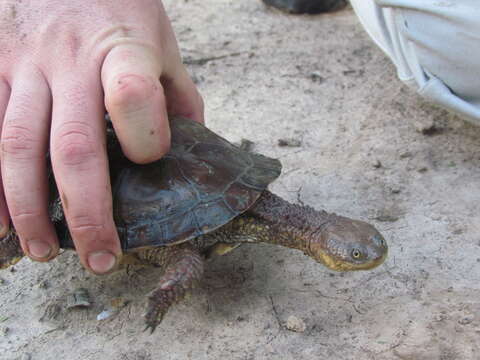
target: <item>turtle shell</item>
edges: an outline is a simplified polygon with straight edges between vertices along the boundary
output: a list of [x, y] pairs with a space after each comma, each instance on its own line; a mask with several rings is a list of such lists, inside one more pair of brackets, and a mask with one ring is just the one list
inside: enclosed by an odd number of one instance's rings
[[153, 246], [162, 246], [186, 241], [217, 229], [248, 209], [272, 181], [278, 177], [281, 171], [281, 165], [278, 160], [245, 151], [230, 143], [201, 124], [185, 118], [175, 117], [170, 119], [171, 139], [171, 150], [159, 161], [144, 165], [133, 164], [123, 156], [116, 138], [109, 138], [109, 154], [113, 193], [113, 208], [114, 218], [124, 250]]
[[[242, 150], [208, 129], [203, 125], [188, 119], [173, 116], [170, 120], [171, 140], [171, 149], [163, 158], [150, 164], [140, 165], [129, 161], [123, 154], [110, 122], [107, 122], [107, 143], [110, 171], [113, 193], [113, 213], [123, 250], [155, 246], [164, 246], [186, 241], [217, 229], [251, 207], [268, 185], [280, 175], [281, 165], [278, 160]], [[51, 199], [50, 206], [50, 215], [55, 226], [62, 248], [74, 248], [67, 226], [51, 168], [49, 170]]]

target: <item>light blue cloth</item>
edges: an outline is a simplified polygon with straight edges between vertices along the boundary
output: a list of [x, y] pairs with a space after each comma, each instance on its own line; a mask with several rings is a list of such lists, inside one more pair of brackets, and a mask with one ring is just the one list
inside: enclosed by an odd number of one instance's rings
[[391, 59], [397, 68], [399, 78], [426, 98], [455, 112], [475, 124], [480, 125], [480, 0], [350, 0], [362, 24], [376, 43]]

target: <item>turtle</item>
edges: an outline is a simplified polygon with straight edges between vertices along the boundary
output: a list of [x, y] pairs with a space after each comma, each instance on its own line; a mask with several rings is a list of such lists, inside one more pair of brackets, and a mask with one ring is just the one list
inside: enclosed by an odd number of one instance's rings
[[[163, 158], [152, 163], [141, 165], [130, 162], [123, 154], [111, 124], [107, 124], [107, 146], [112, 189], [114, 219], [124, 253], [121, 263], [158, 266], [163, 270], [157, 288], [148, 294], [145, 318], [146, 328], [153, 332], [160, 323], [172, 304], [182, 299], [202, 277], [205, 261], [213, 256], [226, 254], [240, 244], [264, 242], [297, 249], [333, 270], [344, 271], [371, 269], [381, 264], [387, 256], [388, 246], [383, 236], [371, 224], [298, 204], [292, 204], [266, 189], [281, 174], [281, 163], [277, 160], [241, 148], [232, 144], [203, 125], [183, 117], [171, 116], [169, 120], [171, 132], [171, 149]], [[59, 194], [50, 167], [50, 216], [56, 228], [61, 248], [75, 249], [66, 223]], [[12, 225], [7, 235], [0, 240], [0, 268], [5, 268], [17, 262], [23, 255], [15, 230]]]

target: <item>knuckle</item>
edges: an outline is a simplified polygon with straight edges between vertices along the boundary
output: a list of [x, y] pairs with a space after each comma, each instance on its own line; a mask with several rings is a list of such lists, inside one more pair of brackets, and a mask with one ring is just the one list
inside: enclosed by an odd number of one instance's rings
[[18, 210], [13, 209], [10, 211], [12, 211], [11, 215], [13, 219], [24, 220], [22, 219], [28, 220], [33, 219], [37, 219], [44, 214], [38, 211], [22, 209], [18, 209]]
[[8, 122], [3, 132], [3, 135], [0, 142], [1, 144], [2, 157], [12, 157], [16, 159], [30, 159], [45, 154], [39, 154], [38, 148], [39, 142], [35, 138], [34, 134], [28, 127], [17, 125], [8, 125]]
[[66, 29], [62, 34], [62, 48], [66, 55], [68, 55], [67, 58], [70, 59], [75, 60], [79, 58], [79, 54], [81, 50], [83, 43], [81, 36], [79, 36], [78, 32], [71, 29]]
[[80, 136], [76, 137], [71, 135], [68, 138], [72, 141], [70, 142], [65, 141], [62, 145], [59, 146], [59, 158], [61, 163], [65, 165], [78, 165], [87, 163], [95, 154], [93, 150], [91, 145]]
[[93, 158], [97, 156], [97, 150], [93, 140], [92, 130], [87, 126], [76, 124], [74, 129], [70, 126], [65, 126], [58, 134], [52, 145], [53, 155], [61, 164], [73, 166], [88, 163]]
[[156, 81], [150, 77], [131, 73], [125, 73], [114, 77], [106, 93], [106, 98], [107, 106], [126, 107], [130, 107], [134, 106], [136, 108], [140, 107], [147, 103], [155, 94], [159, 88]]
[[39, 219], [43, 219], [46, 215], [42, 211], [31, 209], [26, 209], [17, 207], [10, 208], [12, 221], [15, 225], [16, 229], [19, 233], [23, 233], [32, 229], [32, 225], [34, 226], [33, 229], [37, 229], [33, 224], [38, 224]]
[[69, 216], [68, 222], [69, 228], [72, 233], [74, 237], [78, 236], [82, 237], [82, 235], [90, 234], [96, 232], [102, 231], [105, 227], [105, 223], [91, 215], [82, 214], [73, 215]]
[[105, 217], [92, 215], [92, 214], [79, 213], [68, 216], [68, 227], [73, 239], [85, 249], [92, 247], [98, 248], [99, 244], [103, 248], [110, 248], [114, 249], [116, 246], [115, 242], [117, 238], [115, 234], [115, 227], [107, 223]]

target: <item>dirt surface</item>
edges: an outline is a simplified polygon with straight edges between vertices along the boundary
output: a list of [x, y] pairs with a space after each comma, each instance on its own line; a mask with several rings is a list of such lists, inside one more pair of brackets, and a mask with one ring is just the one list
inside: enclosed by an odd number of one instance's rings
[[[331, 273], [299, 252], [267, 245], [245, 246], [209, 263], [203, 284], [186, 300], [173, 308], [153, 336], [143, 332], [144, 295], [155, 286], [159, 272], [147, 269], [124, 271], [102, 278], [85, 273], [72, 253], [65, 253], [49, 264], [36, 264], [24, 259], [11, 271], [0, 272], [0, 359], [93, 359], [145, 360], [156, 359], [479, 359], [480, 329], [480, 129], [422, 101], [396, 79], [394, 68], [368, 38], [350, 9], [323, 16], [289, 16], [265, 7], [259, 0], [213, 0], [191, 1], [165, 0], [187, 64], [205, 98], [208, 126], [236, 143], [245, 138], [254, 142], [254, 150], [281, 159], [285, 171], [271, 189], [289, 200], [373, 222], [384, 233], [391, 247], [387, 264], [371, 272]], [[92, 300], [91, 307], [67, 309], [68, 297], [78, 288], [86, 288]], [[107, 320], [97, 320], [97, 315], [119, 296], [128, 302]], [[281, 139], [294, 142], [295, 146], [278, 146]]]

